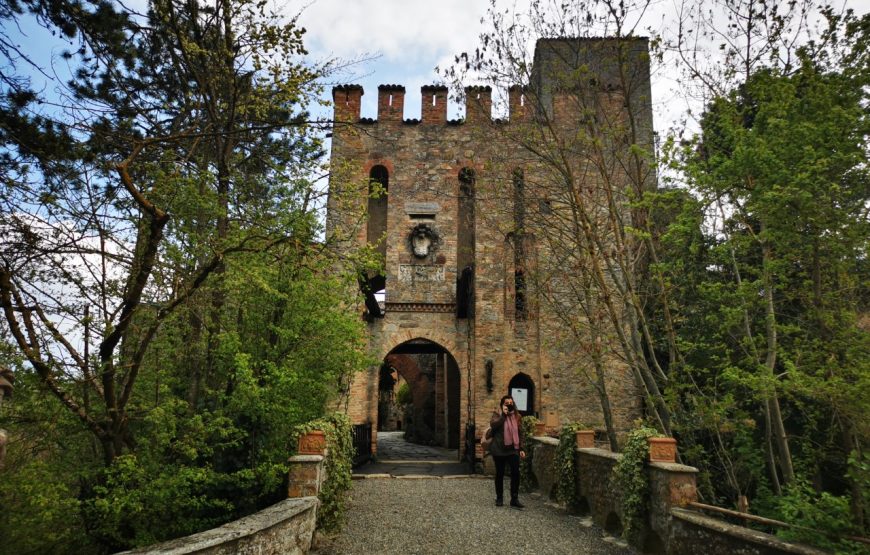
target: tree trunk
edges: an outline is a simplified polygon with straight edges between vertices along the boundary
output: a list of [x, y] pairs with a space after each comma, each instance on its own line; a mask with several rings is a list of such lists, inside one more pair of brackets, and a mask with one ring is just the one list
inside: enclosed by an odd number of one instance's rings
[[[765, 360], [765, 366], [772, 382], [766, 394], [766, 401], [769, 408], [773, 434], [783, 478], [785, 484], [793, 482], [795, 475], [787, 435], [782, 417], [775, 384], [775, 367], [778, 349], [775, 311], [773, 289], [773, 280], [771, 274], [771, 254], [770, 247], [762, 244], [762, 265], [765, 301], [765, 329], [767, 352]], [[762, 233], [765, 226], [762, 224]]]
[[600, 402], [611, 451], [618, 452], [618, 444], [609, 397], [606, 386], [605, 375], [601, 353], [602, 340], [600, 332], [593, 321], [597, 315], [598, 310], [590, 288], [585, 286], [584, 291], [587, 307], [587, 314], [592, 315], [588, 322], [591, 337], [593, 362], [596, 378], [595, 388]]

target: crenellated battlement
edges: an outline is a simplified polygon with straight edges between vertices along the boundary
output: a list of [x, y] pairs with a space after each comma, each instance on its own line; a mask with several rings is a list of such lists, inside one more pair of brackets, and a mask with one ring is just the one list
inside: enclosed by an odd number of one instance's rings
[[[464, 120], [447, 120], [448, 88], [443, 85], [425, 85], [421, 87], [421, 119], [404, 118], [405, 87], [397, 84], [385, 84], [378, 86], [377, 118], [361, 118], [361, 98], [364, 93], [363, 87], [355, 84], [335, 86], [332, 91], [336, 121], [351, 123], [363, 123], [392, 122], [412, 125], [421, 124], [442, 124], [455, 125], [465, 123], [500, 122], [492, 119], [492, 88], [488, 86], [470, 86], [465, 88], [465, 111], [466, 115]], [[530, 111], [526, 102], [527, 87], [516, 85], [509, 88], [509, 121], [518, 121], [526, 118]]]

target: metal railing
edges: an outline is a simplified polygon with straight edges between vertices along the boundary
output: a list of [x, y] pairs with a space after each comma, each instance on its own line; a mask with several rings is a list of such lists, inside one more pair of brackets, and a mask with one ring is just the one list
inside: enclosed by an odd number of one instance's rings
[[[834, 538], [838, 536], [826, 532], [777, 520], [746, 513], [698, 502], [690, 502], [687, 506], [698, 510], [711, 512], [726, 516], [743, 521], [745, 525], [752, 522], [772, 528], [789, 528], [806, 530], [830, 536]], [[870, 545], [870, 539], [856, 536], [842, 536], [846, 539], [867, 545]]]
[[352, 437], [354, 450], [354, 454], [352, 463], [353, 467], [357, 467], [371, 460], [372, 452], [371, 448], [372, 430], [372, 424], [364, 424], [354, 425], [352, 429]]

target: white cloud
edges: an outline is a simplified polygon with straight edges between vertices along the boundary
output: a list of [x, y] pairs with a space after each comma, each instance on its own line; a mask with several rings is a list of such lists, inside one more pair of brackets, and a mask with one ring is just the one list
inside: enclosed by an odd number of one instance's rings
[[445, 54], [452, 54], [474, 46], [488, 2], [484, 0], [316, 0], [301, 13], [300, 21], [307, 30], [307, 43], [314, 54], [330, 54], [345, 58], [353, 58], [364, 52], [381, 54], [383, 63], [433, 63]]

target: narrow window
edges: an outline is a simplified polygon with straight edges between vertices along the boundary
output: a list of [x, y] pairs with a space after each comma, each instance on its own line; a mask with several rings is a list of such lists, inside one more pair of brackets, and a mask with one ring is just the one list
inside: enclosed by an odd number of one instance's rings
[[526, 269], [525, 242], [525, 226], [526, 206], [524, 173], [518, 169], [513, 171], [514, 207], [514, 224], [515, 230], [513, 235], [514, 267], [514, 296], [515, 320], [527, 320], [528, 310], [525, 267]]
[[526, 282], [524, 272], [521, 268], [516, 269], [514, 274], [515, 296], [515, 319], [520, 320], [526, 320], [528, 314], [526, 296]]
[[[376, 250], [384, 262], [386, 257], [386, 240], [385, 235], [387, 224], [389, 173], [384, 165], [376, 165], [371, 169], [369, 177], [368, 198], [367, 208], [368, 214], [366, 233], [367, 242], [372, 245], [376, 245]], [[379, 305], [384, 301], [386, 281], [385, 273], [383, 271], [375, 275], [371, 274], [360, 284], [366, 299], [366, 305], [370, 316], [380, 317], [384, 315]]]
[[514, 215], [515, 231], [520, 234], [524, 233], [526, 210], [525, 185], [524, 174], [522, 170], [517, 169], [513, 171], [514, 207]]
[[474, 199], [475, 173], [472, 168], [461, 168], [458, 175], [459, 185], [457, 242], [457, 285], [456, 298], [457, 318], [467, 318], [473, 314], [474, 294], [475, 230], [475, 212]]
[[371, 244], [377, 244], [379, 253], [384, 257], [386, 253], [386, 242], [383, 237], [387, 224], [387, 197], [389, 182], [388, 170], [383, 165], [376, 165], [371, 169], [369, 179], [369, 187], [367, 233], [367, 241]]

